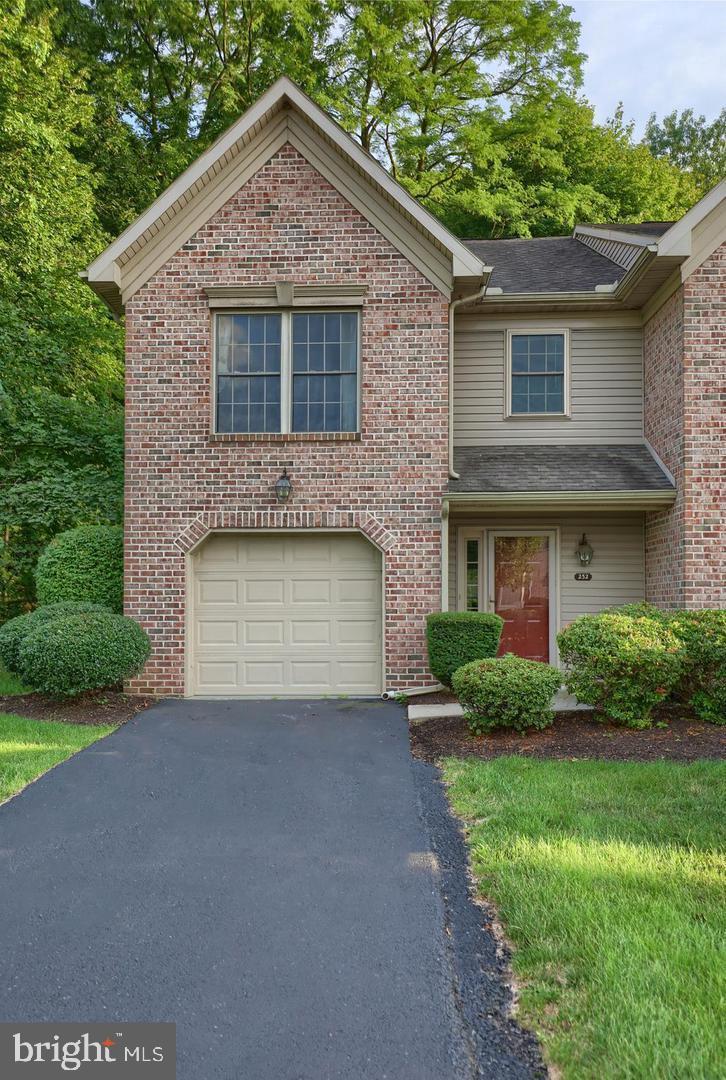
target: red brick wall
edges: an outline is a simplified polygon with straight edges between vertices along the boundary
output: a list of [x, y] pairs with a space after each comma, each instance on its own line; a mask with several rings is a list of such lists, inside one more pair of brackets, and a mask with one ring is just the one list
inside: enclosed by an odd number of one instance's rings
[[675, 477], [679, 494], [672, 509], [646, 515], [646, 597], [662, 607], [722, 607], [726, 602], [726, 534], [724, 530], [724, 442], [726, 430], [726, 244], [722, 246], [695, 271], [644, 327], [645, 435]]
[[690, 608], [719, 607], [726, 605], [726, 406], [726, 244], [722, 244], [684, 283], [684, 395], [685, 411], [684, 440], [686, 509], [685, 514], [685, 605]]
[[[196, 519], [213, 520], [222, 512], [233, 525], [237, 514], [279, 510], [272, 487], [285, 465], [296, 487], [285, 524], [319, 526], [343, 520], [323, 514], [352, 512], [362, 520], [372, 516], [388, 534], [385, 564], [387, 685], [393, 689], [432, 681], [425, 660], [424, 615], [440, 607], [440, 506], [447, 479], [447, 304], [445, 298], [289, 145], [282, 148], [127, 304], [126, 612], [145, 625], [154, 643], [151, 659], [132, 689], [159, 694], [184, 693], [185, 558], [180, 539]], [[362, 314], [362, 437], [357, 441], [211, 437], [211, 320], [203, 288], [210, 285], [271, 284], [284, 279], [300, 283], [356, 283], [368, 286]]]
[[677, 489], [677, 498], [672, 508], [646, 513], [645, 547], [646, 551], [646, 598], [664, 608], [683, 607], [684, 555], [684, 520], [685, 506], [683, 482], [684, 473], [683, 406], [683, 291], [681, 287], [645, 325], [643, 335], [644, 379], [644, 432], [647, 440], [673, 475]]

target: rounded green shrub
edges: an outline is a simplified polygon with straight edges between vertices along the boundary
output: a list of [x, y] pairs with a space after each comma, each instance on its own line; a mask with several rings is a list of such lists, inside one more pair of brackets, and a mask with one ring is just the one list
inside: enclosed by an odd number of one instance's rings
[[673, 614], [673, 612], [662, 609], [646, 601], [639, 601], [606, 609], [606, 613], [625, 615], [637, 618], [650, 618], [663, 623], [668, 623]]
[[699, 719], [716, 724], [726, 725], [726, 611], [713, 609], [670, 612], [669, 626], [682, 644], [682, 674], [679, 690], [681, 699], [689, 702]]
[[458, 668], [474, 660], [494, 657], [498, 649], [503, 625], [503, 621], [497, 614], [472, 612], [444, 612], [431, 614], [427, 618], [427, 643], [430, 671], [445, 686], [450, 687], [453, 674]]
[[682, 647], [668, 620], [613, 612], [604, 612], [599, 614], [582, 616], [558, 634], [557, 639], [561, 658], [566, 667], [565, 679], [568, 689], [582, 702], [600, 709], [613, 721], [634, 728], [650, 727], [652, 709], [668, 698], [678, 684], [682, 670]]
[[35, 572], [38, 601], [42, 605], [63, 601], [79, 600], [102, 604], [116, 612], [121, 612], [123, 603], [123, 534], [121, 526], [97, 525], [86, 525], [69, 530], [56, 536], [40, 555]]
[[79, 601], [66, 601], [47, 605], [11, 619], [0, 627], [0, 661], [8, 671], [17, 674], [19, 669], [19, 650], [27, 635], [41, 625], [62, 616], [90, 612], [106, 612], [110, 610], [103, 605]]
[[509, 727], [521, 732], [531, 728], [541, 729], [553, 723], [554, 715], [550, 707], [552, 699], [561, 685], [562, 677], [559, 670], [547, 664], [507, 654], [503, 657], [474, 661], [458, 669], [453, 676], [453, 688], [463, 709], [472, 734], [483, 734], [497, 727]]
[[19, 651], [19, 673], [23, 681], [36, 690], [55, 695], [74, 695], [87, 691], [115, 685], [139, 672], [148, 658], [150, 645], [146, 632], [132, 619], [110, 612], [90, 612], [63, 616], [40, 625], [24, 639]]

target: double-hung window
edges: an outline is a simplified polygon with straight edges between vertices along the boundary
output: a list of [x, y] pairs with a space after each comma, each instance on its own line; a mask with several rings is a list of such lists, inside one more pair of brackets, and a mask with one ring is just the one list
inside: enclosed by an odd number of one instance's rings
[[507, 415], [512, 416], [551, 415], [567, 415], [569, 411], [568, 394], [568, 334], [566, 330], [528, 332], [510, 331], [508, 335], [507, 388]]
[[216, 430], [220, 433], [258, 434], [275, 433], [340, 433], [357, 431], [359, 406], [359, 314], [355, 311], [305, 311], [294, 310], [257, 313], [216, 313]]

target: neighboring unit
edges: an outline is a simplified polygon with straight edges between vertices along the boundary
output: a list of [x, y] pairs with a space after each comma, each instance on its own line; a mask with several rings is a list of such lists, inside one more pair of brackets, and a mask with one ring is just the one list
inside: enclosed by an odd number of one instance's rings
[[424, 641], [425, 615], [442, 607], [498, 611], [505, 619], [502, 648], [556, 663], [556, 629], [584, 612], [647, 598], [665, 607], [721, 606], [726, 589], [723, 517], [724, 335], [726, 280], [726, 182], [675, 223], [578, 226], [571, 237], [467, 242], [454, 237], [288, 79], [281, 79], [87, 269], [88, 284], [127, 322], [126, 611], [145, 626], [153, 640], [153, 656], [132, 688], [146, 693], [221, 696], [373, 694], [431, 684]]

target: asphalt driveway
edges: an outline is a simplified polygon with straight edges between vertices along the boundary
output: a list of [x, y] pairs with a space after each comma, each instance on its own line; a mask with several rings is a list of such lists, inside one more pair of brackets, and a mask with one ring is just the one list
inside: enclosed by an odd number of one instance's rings
[[[410, 757], [403, 709], [384, 702], [168, 702], [155, 707], [36, 782], [0, 809], [0, 1021], [168, 1020], [177, 1023], [178, 1075], [183, 1080], [323, 1080], [327, 1078], [441, 1080], [484, 1075], [477, 1051], [476, 1016], [487, 1004], [462, 1007], [462, 989], [441, 880]], [[532, 1076], [525, 1063], [496, 1049], [491, 1076]]]

